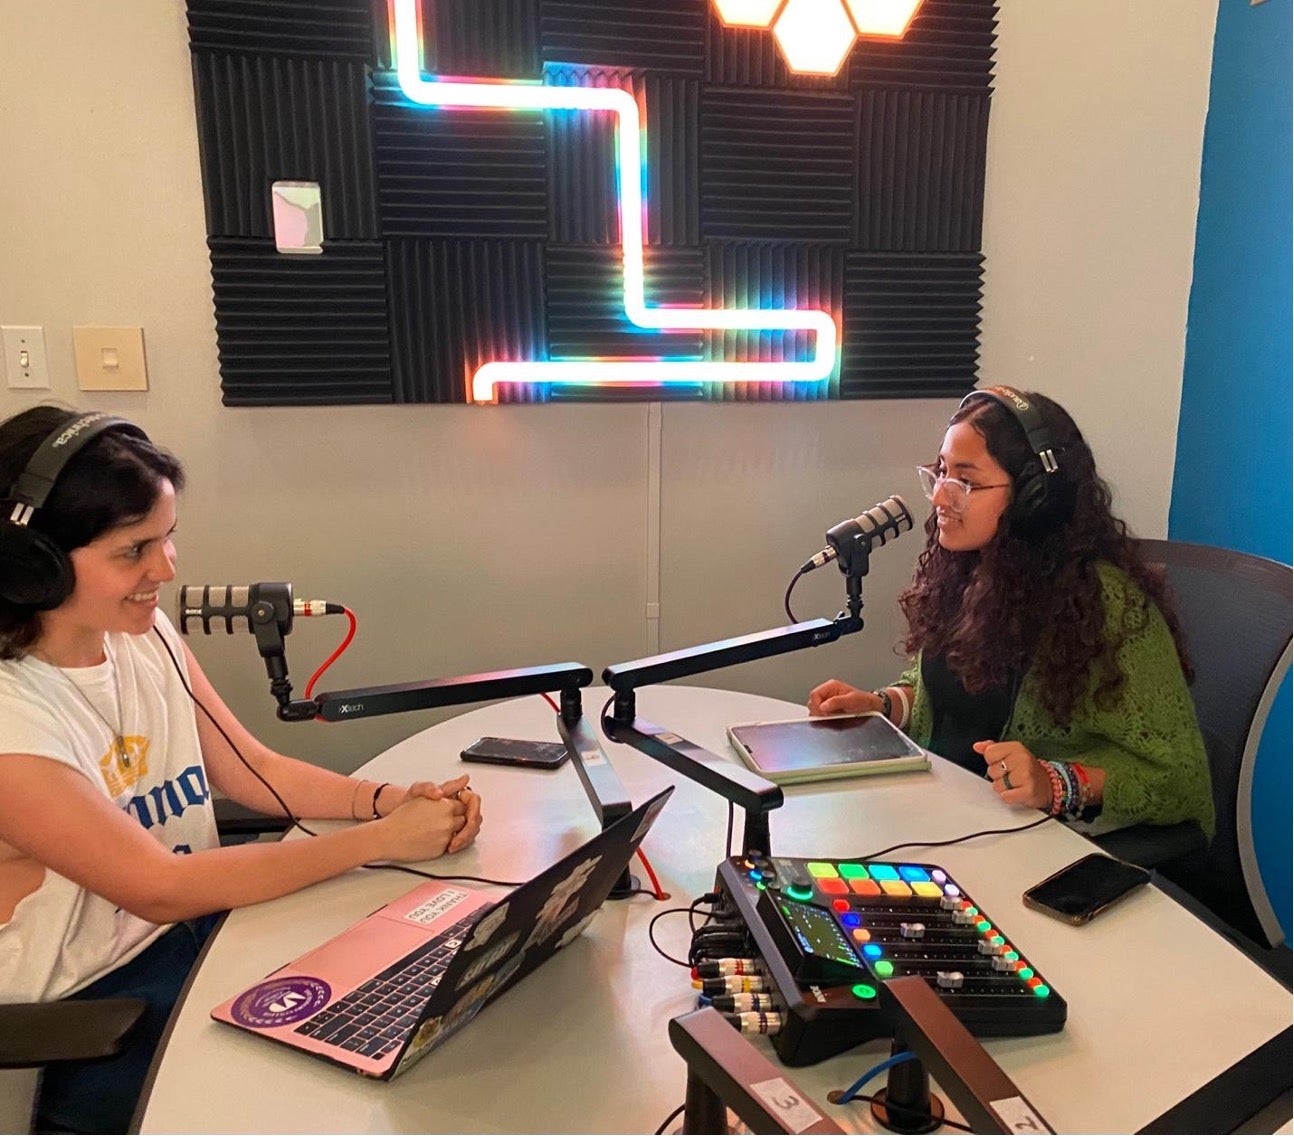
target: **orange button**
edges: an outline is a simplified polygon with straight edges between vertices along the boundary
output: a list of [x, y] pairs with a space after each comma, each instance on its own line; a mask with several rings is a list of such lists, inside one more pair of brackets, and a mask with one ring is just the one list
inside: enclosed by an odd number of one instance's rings
[[865, 943], [871, 940], [870, 932], [865, 928], [860, 927], [855, 929], [850, 933], [855, 942], [860, 943]]
[[855, 894], [875, 896], [881, 894], [880, 888], [877, 882], [873, 880], [864, 878], [853, 878], [848, 881], [850, 888]]

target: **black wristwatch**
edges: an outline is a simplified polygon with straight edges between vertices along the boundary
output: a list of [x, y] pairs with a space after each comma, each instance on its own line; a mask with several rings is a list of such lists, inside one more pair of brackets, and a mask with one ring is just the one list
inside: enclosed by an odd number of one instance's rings
[[872, 692], [880, 698], [882, 703], [882, 711], [885, 717], [892, 721], [893, 702], [888, 689], [879, 689]]

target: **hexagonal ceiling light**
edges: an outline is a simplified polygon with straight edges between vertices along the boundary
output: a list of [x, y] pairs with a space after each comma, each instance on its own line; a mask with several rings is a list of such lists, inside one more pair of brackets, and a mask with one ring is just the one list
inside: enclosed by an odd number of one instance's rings
[[761, 28], [773, 26], [775, 37], [790, 68], [796, 72], [824, 75], [835, 75], [848, 56], [857, 35], [882, 38], [902, 38], [923, 0], [712, 0], [723, 23], [731, 26]]

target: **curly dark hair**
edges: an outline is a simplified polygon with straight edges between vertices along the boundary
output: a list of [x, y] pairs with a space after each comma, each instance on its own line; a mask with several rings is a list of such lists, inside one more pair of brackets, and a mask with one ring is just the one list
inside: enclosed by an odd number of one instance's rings
[[[110, 529], [133, 523], [145, 517], [156, 503], [163, 479], [171, 481], [177, 492], [183, 487], [183, 469], [175, 456], [132, 433], [110, 429], [91, 440], [66, 463], [43, 506], [36, 511], [29, 524], [65, 553], [86, 545]], [[42, 442], [77, 417], [80, 412], [54, 406], [34, 406], [0, 423], [0, 483], [6, 517], [15, 502], [8, 494]], [[38, 641], [41, 631], [40, 608], [0, 598], [0, 659], [20, 658]]]
[[[1039, 681], [1042, 704], [1057, 724], [1068, 724], [1094, 673], [1094, 699], [1103, 710], [1114, 707], [1125, 680], [1116, 656], [1125, 636], [1135, 634], [1149, 616], [1146, 599], [1160, 610], [1171, 632], [1188, 681], [1192, 673], [1162, 574], [1144, 561], [1125, 523], [1111, 513], [1111, 490], [1097, 472], [1092, 452], [1070, 415], [1053, 400], [1032, 392], [1020, 392], [1042, 417], [1058, 459], [1059, 472], [1045, 475], [1017, 417], [991, 394], [966, 401], [948, 423], [969, 422], [984, 439], [989, 453], [1012, 479], [1012, 502], [1002, 515], [996, 535], [986, 547], [976, 552], [950, 552], [939, 545], [935, 514], [926, 521], [927, 544], [919, 559], [913, 582], [898, 599], [909, 624], [904, 649], [943, 654], [949, 668], [972, 694], [1008, 684], [1013, 676], [1032, 668]], [[1114, 565], [1132, 580], [1144, 598], [1138, 606], [1131, 595], [1124, 637], [1107, 639], [1098, 560]], [[1021, 512], [1020, 486], [1038, 477], [1047, 478], [1043, 509]]]

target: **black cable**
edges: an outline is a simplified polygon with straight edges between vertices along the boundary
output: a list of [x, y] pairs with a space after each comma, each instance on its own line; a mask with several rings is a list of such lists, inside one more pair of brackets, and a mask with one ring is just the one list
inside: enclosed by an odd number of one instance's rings
[[893, 845], [874, 853], [863, 856], [862, 860], [876, 860], [898, 849], [914, 847], [942, 847], [956, 844], [983, 836], [992, 835], [1008, 834], [1025, 831], [1036, 827], [1054, 818], [1045, 815], [1038, 820], [1013, 828], [976, 831], [954, 839], [937, 841], [912, 841]]
[[656, 1130], [654, 1136], [662, 1136], [666, 1129], [686, 1108], [686, 1104], [678, 1106], [673, 1112], [671, 1112]]
[[651, 921], [647, 925], [647, 942], [651, 943], [653, 951], [677, 967], [682, 967], [691, 970], [693, 965], [666, 953], [656, 941], [656, 923], [667, 915], [688, 915], [697, 904], [693, 903], [691, 907], [666, 907], [664, 911], [658, 911], [651, 917]]
[[[162, 644], [172, 663], [183, 688], [190, 699], [203, 713], [224, 739], [240, 762], [266, 789], [274, 798], [290, 823], [289, 827], [296, 827], [310, 837], [320, 835], [308, 828], [294, 815], [281, 796], [265, 777], [248, 761], [221, 725], [192, 691], [174, 654], [159, 630], [154, 626], [154, 633]], [[470, 881], [511, 888], [521, 887], [521, 882], [501, 881], [468, 875], [439, 875], [402, 865], [387, 863], [361, 864], [360, 867], [371, 870], [392, 870], [440, 881]]]
[[795, 573], [787, 587], [784, 597], [784, 609], [792, 624], [798, 622], [791, 609], [790, 602], [790, 597], [793, 589], [800, 578], [805, 574], [805, 570], [802, 568]]
[[730, 859], [733, 855], [732, 850], [732, 842], [734, 826], [735, 808], [735, 803], [729, 800], [728, 807], [728, 811], [727, 830], [725, 843], [726, 857]]

